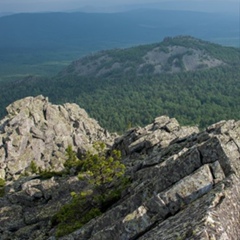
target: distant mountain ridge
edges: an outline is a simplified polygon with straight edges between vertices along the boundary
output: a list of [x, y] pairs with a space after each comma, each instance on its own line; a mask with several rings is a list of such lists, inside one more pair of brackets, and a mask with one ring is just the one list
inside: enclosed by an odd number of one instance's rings
[[135, 74], [139, 76], [148, 74], [149, 75], [153, 75], [165, 73], [175, 73], [185, 71], [194, 71], [202, 69], [207, 69], [228, 64], [227, 63], [227, 59], [222, 59], [217, 56], [211, 51], [211, 47], [220, 49], [222, 47], [196, 39], [189, 36], [181, 36], [173, 38], [169, 37], [164, 39], [164, 41], [158, 44], [146, 45], [130, 48], [105, 51], [90, 55], [75, 61], [63, 71], [58, 74], [64, 77], [70, 74], [80, 76], [105, 77], [103, 76], [114, 75]]
[[[33, 13], [42, 12], [74, 12], [78, 11], [92, 13], [90, 12], [101, 13], [113, 13], [126, 11], [138, 9], [150, 9], [169, 10], [186, 11], [211, 12], [230, 13], [234, 13], [238, 14], [239, 1], [235, 0], [227, 1], [220, 0], [218, 1], [210, 0], [206, 2], [202, 1], [183, 0], [179, 1], [173, 1], [175, 0], [167, 1], [157, 1], [151, 0], [146, 3], [137, 2], [133, 3], [129, 2], [117, 3], [113, 2], [109, 3], [99, 2], [95, 2], [94, 4], [88, 3], [77, 5], [70, 1], [67, 5], [57, 2], [57, 6], [52, 5], [52, 7], [45, 7], [41, 4], [36, 3], [31, 8], [31, 4], [28, 4], [28, 9], [24, 11], [24, 4], [17, 12], [35, 12]], [[0, 11], [8, 12], [7, 8], [2, 8]]]
[[154, 9], [136, 9], [131, 11], [114, 13], [85, 13], [79, 12], [63, 13], [59, 12], [51, 13], [24, 13], [0, 17], [0, 30], [1, 34], [0, 43], [0, 49], [1, 53], [0, 60], [0, 81], [5, 80], [9, 81], [28, 74], [44, 76], [54, 75], [73, 60], [103, 50], [118, 48], [123, 48], [162, 41], [167, 36], [188, 35], [205, 40], [222, 44], [222, 45], [239, 47], [239, 16], [234, 14], [214, 13], [170, 10], [160, 10], [156, 8]]
[[[196, 37], [207, 40], [211, 40], [219, 38], [226, 38], [239, 37], [239, 28], [238, 16], [227, 15], [219, 13], [210, 13], [172, 10], [146, 9], [138, 9], [130, 11], [117, 13], [84, 13], [80, 12], [66, 13], [57, 12], [53, 13], [24, 13], [1, 17], [0, 20], [0, 30], [4, 33], [0, 40], [0, 44], [1, 48], [11, 47], [16, 49], [20, 47], [30, 48], [55, 47], [70, 47], [66, 45], [73, 47], [78, 47], [82, 44], [85, 47], [89, 48], [92, 43], [96, 45], [95, 49], [100, 50], [101, 44], [105, 44], [102, 49], [140, 44], [159, 41], [168, 36], [174, 36], [182, 34]], [[150, 26], [153, 28], [144, 28], [144, 26]]]
[[[146, 4], [137, 4], [138, 8], [148, 8], [166, 10], [190, 11], [207, 12], [215, 13], [217, 12], [228, 13], [232, 13], [239, 14], [238, 7], [239, 9], [239, 2], [237, 1], [231, 1], [231, 4], [227, 1], [217, 1], [219, 2], [213, 1], [208, 1], [207, 3], [202, 1], [195, 1], [189, 0], [175, 1], [171, 0], [173, 1], [168, 1], [154, 2]], [[135, 3], [134, 5], [133, 3], [132, 8], [136, 8], [136, 7]], [[130, 6], [127, 7], [130, 8]]]

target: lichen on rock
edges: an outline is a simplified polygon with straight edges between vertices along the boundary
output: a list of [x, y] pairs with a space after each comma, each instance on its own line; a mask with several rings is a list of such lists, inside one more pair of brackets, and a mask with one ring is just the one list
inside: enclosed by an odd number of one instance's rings
[[53, 176], [47, 179], [40, 178], [36, 174], [20, 177], [21, 173], [28, 169], [32, 161], [40, 168], [61, 170], [64, 162], [65, 150], [70, 142], [76, 152], [83, 152], [91, 148], [94, 142], [100, 140], [105, 142], [111, 150], [116, 149], [122, 152], [122, 161], [126, 167], [126, 173], [131, 180], [131, 184], [122, 192], [121, 198], [101, 215], [93, 219], [74, 232], [60, 238], [61, 240], [84, 239], [98, 240], [103, 239], [116, 239], [120, 240], [135, 239], [144, 240], [167, 239], [171, 240], [182, 239], [229, 239], [234, 240], [240, 238], [240, 209], [239, 205], [240, 199], [240, 121], [222, 121], [215, 124], [202, 131], [195, 127], [180, 126], [176, 120], [165, 116], [158, 117], [150, 124], [142, 128], [138, 127], [128, 130], [124, 135], [114, 137], [99, 126], [95, 120], [89, 118], [84, 110], [79, 108], [76, 104], [66, 104], [62, 106], [52, 105], [43, 95], [35, 98], [30, 97], [13, 103], [7, 108], [8, 114], [0, 123], [0, 178], [7, 179], [4, 194], [0, 199], [0, 231], [1, 239], [32, 239], [55, 240], [56, 227], [51, 224], [51, 218], [65, 204], [72, 200], [71, 192], [79, 192], [88, 187], [85, 182], [72, 175], [60, 176]]
[[83, 152], [89, 149], [94, 141], [103, 141], [110, 143], [112, 139], [109, 133], [98, 125], [97, 121], [88, 117], [87, 113], [77, 105], [68, 103], [62, 106], [51, 104], [48, 99], [40, 95], [36, 97], [28, 97], [13, 103], [7, 107], [8, 115], [0, 121], [0, 137], [1, 141], [0, 156], [0, 176], [9, 180], [17, 178], [26, 171], [32, 161], [43, 170], [48, 169], [59, 171], [63, 169], [63, 164], [66, 159], [65, 152], [68, 145], [72, 145], [75, 151], [79, 152]]

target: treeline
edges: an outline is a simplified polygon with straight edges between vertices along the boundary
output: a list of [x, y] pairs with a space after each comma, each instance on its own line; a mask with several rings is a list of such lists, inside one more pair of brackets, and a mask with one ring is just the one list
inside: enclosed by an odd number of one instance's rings
[[156, 117], [162, 115], [167, 115], [171, 117], [175, 117], [181, 124], [194, 125], [198, 125], [202, 128], [217, 121], [225, 119], [240, 119], [240, 71], [238, 66], [234, 65], [232, 67], [224, 66], [206, 70], [201, 70], [193, 72], [185, 72], [174, 74], [163, 74], [156, 76], [149, 75], [139, 76], [110, 77], [103, 78], [68, 76], [67, 79], [59, 77], [39, 79], [34, 77], [30, 77], [21, 82], [9, 83], [2, 83], [0, 103], [1, 108], [0, 113], [2, 118], [6, 114], [3, 107], [16, 100], [29, 95], [34, 96], [41, 94], [48, 96], [50, 101], [58, 104], [68, 102], [74, 102], [78, 104], [88, 112], [90, 116], [98, 120], [101, 125], [111, 131], [124, 132], [127, 128], [139, 125], [142, 126], [149, 123]]

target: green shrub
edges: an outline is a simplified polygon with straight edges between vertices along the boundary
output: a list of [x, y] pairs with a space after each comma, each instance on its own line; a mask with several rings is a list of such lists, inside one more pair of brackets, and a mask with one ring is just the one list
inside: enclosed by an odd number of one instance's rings
[[4, 187], [5, 185], [5, 180], [1, 178], [0, 179], [0, 187]]
[[0, 197], [3, 197], [4, 195], [4, 191], [5, 193], [4, 188], [6, 183], [4, 179], [0, 178]]
[[53, 225], [57, 225], [56, 236], [60, 237], [72, 232], [77, 229], [81, 227], [92, 219], [100, 215], [101, 215], [101, 213], [100, 209], [91, 205], [91, 201], [88, 199], [93, 197], [91, 196], [93, 195], [86, 197], [86, 195], [82, 196], [81, 194], [76, 194], [70, 203], [63, 206], [60, 210], [52, 219], [52, 223]]
[[79, 170], [77, 169], [81, 168], [81, 162], [78, 158], [76, 154], [73, 150], [71, 145], [69, 145], [66, 150], [66, 154], [67, 158], [66, 163], [65, 161], [64, 166], [65, 168], [67, 173], [69, 173], [71, 169]]
[[59, 211], [52, 219], [52, 225], [57, 225], [56, 236], [60, 237], [70, 233], [77, 229], [81, 228], [84, 224], [88, 222], [92, 219], [100, 215], [112, 206], [115, 202], [121, 198], [121, 192], [125, 189], [129, 182], [127, 178], [123, 176], [125, 171], [125, 166], [120, 162], [121, 156], [120, 151], [114, 150], [110, 153], [107, 152], [105, 148], [105, 144], [101, 142], [96, 142], [94, 145], [95, 153], [88, 151], [82, 159], [78, 159], [70, 146], [67, 149], [68, 160], [66, 162], [65, 167], [69, 170], [74, 167], [80, 169], [78, 177], [88, 182], [88, 189], [79, 193], [71, 192], [72, 200], [71, 202], [63, 206]]
[[49, 170], [45, 169], [47, 170], [41, 170], [40, 168], [39, 173], [40, 177], [44, 179], [48, 179], [54, 177], [61, 177], [65, 175], [64, 171], [57, 172], [55, 171]]
[[36, 174], [37, 174], [39, 169], [38, 168], [35, 162], [33, 161], [31, 161], [30, 166], [31, 173]]
[[81, 158], [81, 170], [78, 175], [80, 179], [86, 179], [88, 182], [96, 187], [103, 188], [108, 184], [114, 182], [124, 174], [125, 170], [125, 165], [120, 162], [121, 156], [121, 152], [117, 150], [113, 150], [108, 157], [105, 148], [105, 144], [101, 142], [95, 142], [94, 147], [97, 153], [93, 153], [89, 151], [86, 154], [82, 160]]
[[113, 189], [103, 194], [97, 193], [93, 191], [84, 191], [78, 194], [74, 193], [71, 193], [72, 197], [72, 201], [69, 203], [64, 205], [59, 211], [52, 219], [52, 226], [57, 225], [56, 234], [57, 237], [60, 237], [70, 233], [80, 228], [85, 224], [94, 218], [99, 216], [112, 206], [116, 201], [120, 199], [121, 195], [121, 191], [122, 189], [118, 187], [117, 189]]
[[30, 171], [26, 171], [20, 175], [25, 176], [29, 176], [29, 174], [38, 174], [40, 178], [46, 179], [50, 178], [54, 176], [58, 176], [60, 177], [64, 175], [65, 173], [64, 171], [60, 171], [60, 172], [53, 171], [50, 169], [46, 169], [42, 170], [42, 168], [37, 166], [37, 164], [33, 161], [32, 160], [29, 167]]

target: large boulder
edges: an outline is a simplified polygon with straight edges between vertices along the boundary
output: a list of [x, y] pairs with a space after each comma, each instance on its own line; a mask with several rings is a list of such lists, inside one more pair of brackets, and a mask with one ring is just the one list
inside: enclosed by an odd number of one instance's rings
[[77, 105], [68, 103], [61, 105], [54, 105], [47, 101], [49, 100], [41, 95], [37, 97], [28, 97], [17, 101], [7, 107], [8, 115], [0, 121], [0, 178], [8, 180], [16, 179], [27, 171], [31, 173], [29, 167], [32, 162], [43, 170], [47, 169], [50, 170], [59, 171], [63, 169], [63, 164], [66, 159], [65, 149], [70, 145], [74, 147], [72, 148], [79, 153], [86, 151], [92, 147], [92, 143], [96, 141], [102, 141], [110, 145], [112, 138], [107, 131], [100, 127], [97, 121], [88, 117], [87, 113]]

